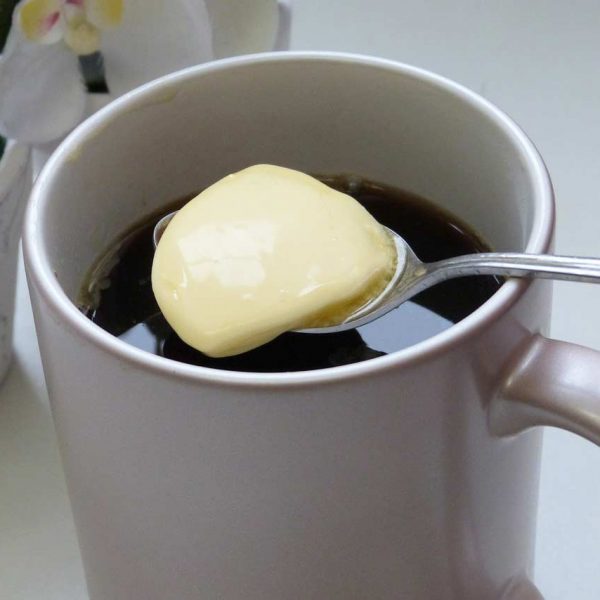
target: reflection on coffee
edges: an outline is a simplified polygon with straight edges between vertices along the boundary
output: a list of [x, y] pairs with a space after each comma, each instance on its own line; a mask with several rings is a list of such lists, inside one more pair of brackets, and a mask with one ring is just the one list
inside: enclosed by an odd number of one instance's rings
[[[148, 217], [115, 242], [92, 270], [82, 289], [81, 309], [93, 322], [124, 341], [149, 352], [182, 362], [214, 368], [250, 372], [274, 372], [297, 371], [325, 368], [363, 361], [399, 350], [439, 333], [466, 316], [488, 299], [499, 287], [500, 281], [493, 277], [472, 277], [447, 281], [424, 292], [385, 316], [356, 330], [333, 334], [313, 334], [287, 333], [260, 347], [240, 355], [222, 358], [211, 358], [187, 346], [173, 331], [160, 312], [153, 295], [150, 278], [154, 250], [152, 235], [154, 225], [161, 215], [154, 214]], [[378, 221], [399, 233], [413, 249], [421, 260], [428, 262], [468, 253], [489, 251], [489, 247], [470, 228], [455, 217], [415, 195], [386, 186], [352, 177], [321, 177], [327, 184], [356, 198]], [[164, 212], [178, 208], [184, 201]]]

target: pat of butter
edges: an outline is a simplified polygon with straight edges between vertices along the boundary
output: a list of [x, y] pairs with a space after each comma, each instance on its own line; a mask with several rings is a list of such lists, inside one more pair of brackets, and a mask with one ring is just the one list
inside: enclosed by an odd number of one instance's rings
[[152, 285], [157, 302], [167, 321], [186, 343], [208, 355], [218, 357], [238, 354], [262, 345], [286, 331], [339, 322], [383, 289], [393, 274], [395, 266], [395, 247], [385, 229], [352, 197], [334, 190], [312, 177], [294, 170], [270, 165], [256, 165], [224, 178], [202, 192], [183, 207], [166, 228], [156, 249], [152, 271]]

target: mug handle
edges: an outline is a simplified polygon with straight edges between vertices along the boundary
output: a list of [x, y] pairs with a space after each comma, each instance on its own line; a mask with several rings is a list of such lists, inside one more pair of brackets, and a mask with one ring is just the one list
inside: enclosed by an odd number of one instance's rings
[[545, 600], [535, 585], [526, 577], [518, 577], [510, 581], [499, 600]]
[[275, 50], [289, 50], [292, 15], [291, 0], [205, 0], [212, 28], [212, 42], [214, 58], [218, 59], [233, 56]]
[[577, 434], [600, 446], [600, 352], [571, 343], [552, 340], [536, 334], [527, 341], [508, 366], [501, 379], [501, 383], [489, 406], [489, 426], [492, 433], [499, 436], [513, 435], [535, 426], [554, 426]]

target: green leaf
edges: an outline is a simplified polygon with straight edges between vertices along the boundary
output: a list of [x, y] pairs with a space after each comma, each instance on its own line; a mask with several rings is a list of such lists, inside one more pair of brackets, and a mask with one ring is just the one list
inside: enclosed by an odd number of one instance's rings
[[12, 21], [12, 15], [19, 0], [0, 0], [0, 53], [4, 47]]

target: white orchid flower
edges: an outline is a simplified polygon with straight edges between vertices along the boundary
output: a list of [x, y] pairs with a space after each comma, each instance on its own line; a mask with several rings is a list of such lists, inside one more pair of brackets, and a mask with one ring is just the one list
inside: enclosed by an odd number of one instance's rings
[[107, 99], [117, 97], [141, 84], [173, 71], [219, 57], [272, 49], [277, 32], [278, 22], [277, 0], [22, 0], [15, 9], [12, 28], [0, 61], [0, 134], [35, 146], [61, 138], [90, 112], [89, 99], [79, 69], [78, 55], [91, 54], [100, 49], [104, 60], [105, 77], [110, 93]]

